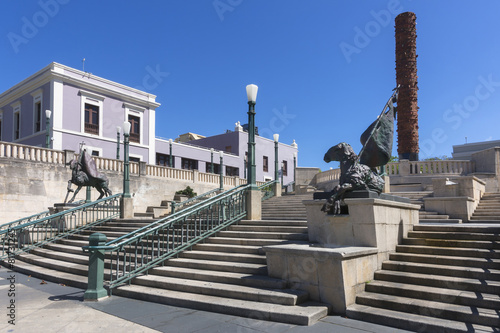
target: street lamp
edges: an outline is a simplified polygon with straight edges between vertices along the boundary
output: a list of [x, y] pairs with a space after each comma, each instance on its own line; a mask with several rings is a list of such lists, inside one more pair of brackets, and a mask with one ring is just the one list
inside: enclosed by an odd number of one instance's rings
[[296, 174], [297, 158], [297, 152], [295, 152], [293, 153], [294, 169], [294, 190], [295, 192], [296, 184]]
[[223, 155], [224, 155], [223, 151], [219, 151], [220, 159], [220, 189], [223, 190]]
[[129, 139], [131, 126], [130, 122], [126, 121], [125, 121], [123, 125], [124, 145], [124, 169], [123, 192], [123, 197], [126, 198], [131, 198], [131, 196], [129, 188], [130, 177], [129, 172]]
[[213, 160], [214, 149], [212, 148], [210, 149], [211, 155], [211, 162], [210, 173], [212, 173], [213, 175], [214, 171]]
[[256, 175], [255, 152], [255, 107], [258, 88], [255, 84], [251, 84], [246, 86], [246, 90], [247, 94], [249, 109], [248, 114], [249, 118], [248, 123], [248, 182], [252, 189], [256, 189]]
[[282, 186], [284, 185], [283, 178], [284, 174], [283, 173], [284, 161], [282, 161], [281, 166], [281, 182]]
[[46, 148], [50, 148], [50, 124], [51, 110], [47, 110], [45, 111], [46, 117]]
[[120, 137], [121, 127], [119, 126], [116, 127], [117, 131], [117, 144], [116, 159], [119, 160], [120, 158]]
[[278, 163], [278, 146], [279, 134], [274, 134], [273, 137], [274, 141], [275, 155], [275, 181], [278, 182], [278, 168], [279, 170]]
[[169, 167], [173, 168], [172, 167], [172, 142], [173, 142], [172, 139], [169, 139], [168, 143], [169, 142], [170, 151], [169, 158]]

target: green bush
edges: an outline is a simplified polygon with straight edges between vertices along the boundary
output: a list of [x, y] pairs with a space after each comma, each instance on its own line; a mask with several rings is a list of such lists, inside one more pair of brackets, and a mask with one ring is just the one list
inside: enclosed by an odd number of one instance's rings
[[190, 198], [197, 196], [197, 193], [193, 191], [193, 189], [189, 186], [188, 186], [183, 190], [176, 191], [176, 193], [174, 194], [186, 195]]

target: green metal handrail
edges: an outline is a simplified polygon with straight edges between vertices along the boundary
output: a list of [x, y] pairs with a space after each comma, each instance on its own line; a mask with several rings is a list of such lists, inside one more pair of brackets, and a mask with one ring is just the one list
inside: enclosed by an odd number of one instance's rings
[[[10, 222], [0, 225], [0, 231], [10, 229], [16, 226], [20, 225], [46, 217], [51, 215], [49, 210], [31, 215], [30, 216], [21, 218], [14, 221]], [[86, 200], [82, 200], [75, 203], [76, 205], [80, 205], [86, 202], [84, 201]]]
[[274, 196], [275, 196], [275, 188], [273, 185], [279, 182], [275, 180], [273, 180], [263, 184], [258, 187], [261, 192], [262, 190], [262, 201], [264, 201]]
[[[96, 285], [95, 281], [106, 281], [110, 291], [119, 285], [130, 281], [135, 277], [145, 272], [155, 266], [202, 241], [246, 216], [246, 192], [250, 185], [242, 185], [217, 195], [202, 202], [196, 203], [189, 207], [150, 224], [126, 235], [100, 245], [94, 245], [84, 246], [82, 250], [90, 252], [90, 263], [97, 259], [100, 263], [95, 267], [106, 267], [103, 263], [104, 257], [112, 259], [106, 266], [109, 270], [109, 274], [104, 274], [104, 269], [89, 269], [89, 285]], [[110, 252], [105, 257], [103, 252]]]
[[207, 199], [223, 191], [219, 188], [216, 188], [200, 195], [194, 197], [182, 202], [176, 202], [172, 201], [171, 204], [171, 214], [172, 214], [184, 208], [189, 206]]
[[12, 225], [6, 229], [0, 230], [0, 260], [22, 252], [26, 252], [34, 248], [42, 246], [81, 231], [92, 227], [119, 216], [120, 212], [120, 198], [123, 194], [115, 194], [115, 195], [82, 205], [54, 214], [20, 224]]

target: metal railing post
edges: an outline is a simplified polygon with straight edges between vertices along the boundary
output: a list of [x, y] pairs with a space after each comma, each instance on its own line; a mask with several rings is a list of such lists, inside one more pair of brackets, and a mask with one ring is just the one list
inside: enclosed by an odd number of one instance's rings
[[[105, 255], [104, 250], [97, 250], [90, 248], [89, 252], [88, 287], [84, 294], [84, 301], [96, 301], [108, 295], [107, 290], [103, 288], [104, 278], [104, 257]], [[89, 246], [102, 246], [106, 244], [107, 240], [106, 234], [98, 233], [93, 233], [89, 238]]]

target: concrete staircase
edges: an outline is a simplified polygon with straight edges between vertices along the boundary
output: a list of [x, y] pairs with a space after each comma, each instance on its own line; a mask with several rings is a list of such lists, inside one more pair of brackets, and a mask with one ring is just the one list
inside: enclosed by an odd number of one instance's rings
[[481, 199], [469, 222], [472, 223], [500, 223], [500, 193], [485, 193]]
[[434, 191], [408, 191], [406, 192], [393, 192], [390, 194], [394, 195], [409, 198], [412, 204], [419, 205], [421, 208], [419, 214], [420, 223], [461, 223], [461, 219], [452, 219], [447, 215], [425, 210], [425, 206], [424, 197], [431, 197]]
[[[309, 297], [307, 293], [299, 290], [291, 290], [285, 281], [268, 277], [265, 256], [261, 246], [293, 242], [298, 243], [307, 242], [307, 224], [305, 220], [305, 208], [301, 202], [303, 198], [292, 196], [286, 196], [279, 198], [273, 198], [263, 203], [263, 221], [243, 221], [207, 239], [205, 243], [196, 245], [189, 251], [185, 251], [177, 258], [166, 261], [163, 266], [151, 269], [148, 274], [135, 278], [130, 285], [122, 286], [113, 290], [113, 294], [166, 304], [234, 315], [309, 326], [328, 314], [329, 309], [327, 305], [308, 301]], [[103, 232], [110, 239], [116, 238], [151, 222], [152, 220], [133, 219], [116, 221], [47, 246], [18, 256], [15, 267], [18, 271], [47, 280], [82, 288], [86, 288], [88, 256], [82, 252], [81, 246], [88, 245], [88, 236], [94, 232]], [[105, 266], [109, 268], [109, 260], [105, 260]]]
[[366, 284], [365, 291], [357, 296], [356, 304], [348, 308], [347, 317], [418, 332], [500, 332], [500, 225], [481, 225], [461, 224], [459, 225], [416, 225], [403, 242], [383, 265], [381, 270], [376, 272], [374, 280]]

